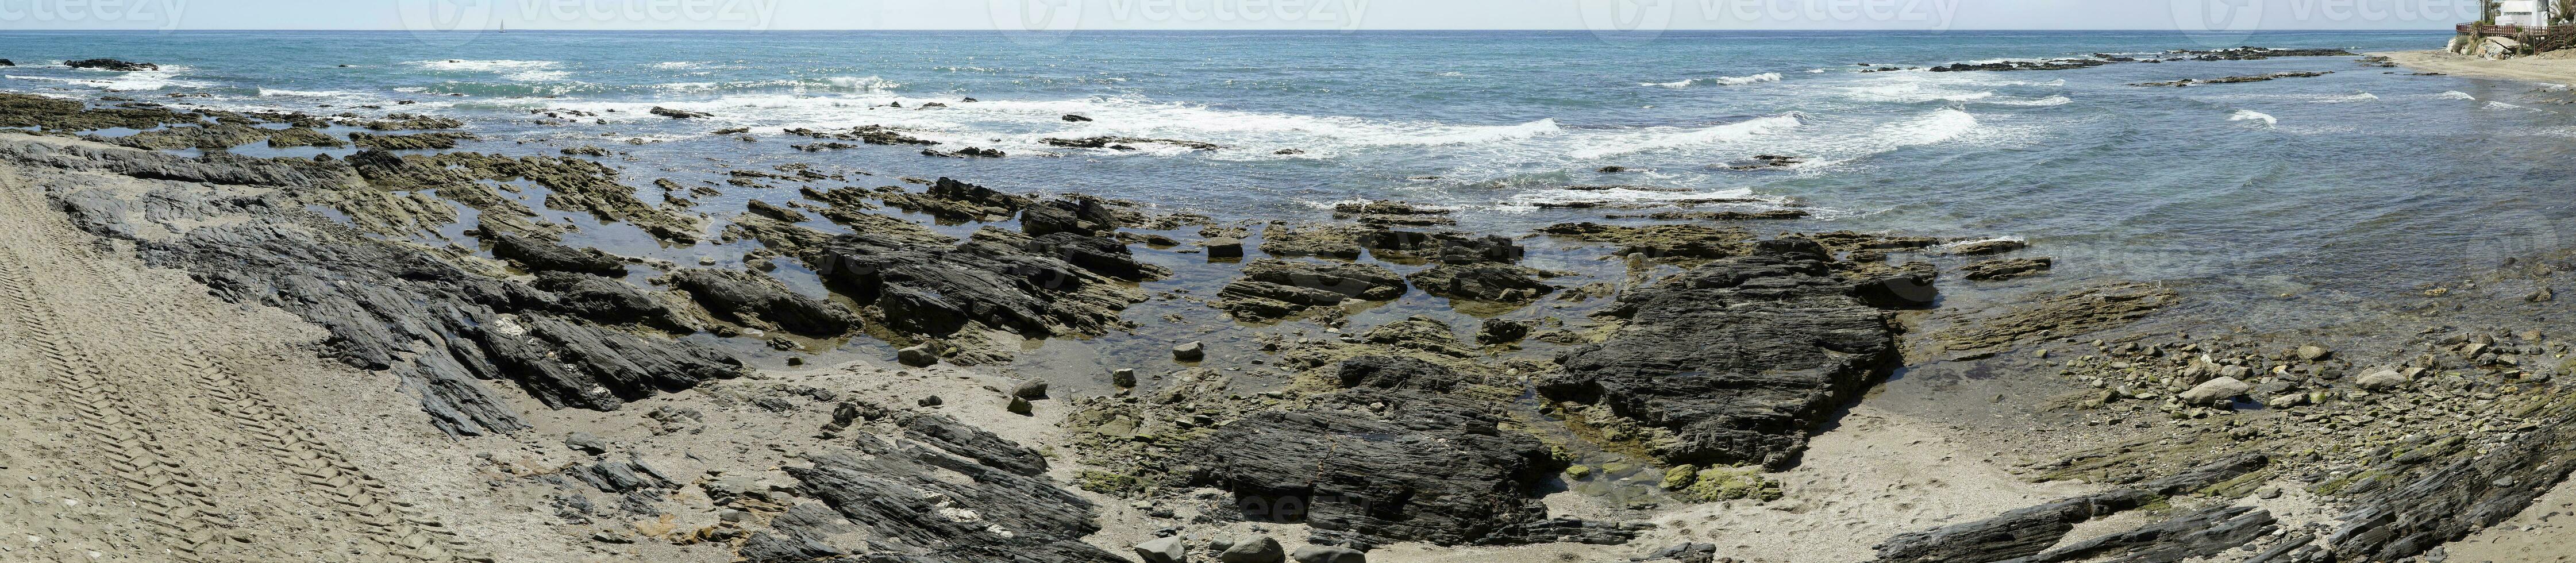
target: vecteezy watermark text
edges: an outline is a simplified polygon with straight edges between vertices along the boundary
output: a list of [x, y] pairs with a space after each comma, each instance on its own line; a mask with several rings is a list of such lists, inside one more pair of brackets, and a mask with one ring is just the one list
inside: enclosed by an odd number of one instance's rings
[[186, 8], [186, 0], [0, 0], [0, 22], [12, 27], [101, 25], [116, 27], [133, 27], [137, 24], [149, 24], [164, 31], [178, 28]]
[[394, 6], [404, 28], [415, 31], [458, 32], [497, 30], [509, 22], [519, 22], [525, 26], [545, 28], [602, 28], [717, 27], [750, 30], [768, 29], [776, 22], [778, 0], [396, 0]]
[[1261, 24], [1292, 24], [1305, 28], [1358, 29], [1372, 0], [987, 0], [996, 30], [1038, 32], [1089, 29], [1185, 28]]

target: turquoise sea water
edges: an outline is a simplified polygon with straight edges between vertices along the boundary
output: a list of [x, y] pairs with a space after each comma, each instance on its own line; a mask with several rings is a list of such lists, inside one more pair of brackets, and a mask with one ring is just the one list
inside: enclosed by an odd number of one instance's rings
[[[1603, 198], [1639, 203], [1739, 194], [1813, 209], [1814, 219], [1753, 224], [1763, 231], [1862, 230], [1968, 237], [2022, 237], [2060, 264], [2046, 285], [2109, 277], [2176, 282], [2218, 295], [2315, 297], [2310, 305], [2396, 294], [2427, 280], [2566, 243], [2576, 185], [2565, 172], [2576, 133], [2563, 86], [2413, 74], [2338, 57], [2121, 65], [2049, 72], [1862, 72], [1858, 63], [1904, 66], [2257, 45], [2373, 51], [2437, 48], [2443, 33], [2273, 33], [2215, 39], [2125, 32], [1685, 33], [1610, 41], [1586, 32], [1108, 33], [1039, 40], [979, 33], [674, 33], [526, 32], [443, 35], [379, 32], [0, 33], [2, 90], [94, 98], [108, 96], [229, 108], [379, 115], [396, 110], [458, 117], [486, 139], [463, 148], [524, 154], [592, 144], [628, 153], [611, 158], [641, 190], [663, 176], [693, 183], [734, 167], [801, 163], [892, 178], [948, 176], [1019, 192], [1085, 192], [1229, 218], [1321, 218], [1335, 201], [1380, 197], [1461, 207], [1463, 228], [1507, 233], [1605, 214], [1535, 204]], [[931, 159], [912, 147], [869, 146], [817, 154], [794, 150], [784, 128], [843, 129], [863, 124], [910, 128], [916, 137], [1010, 152], [1004, 159]], [[1099, 135], [1177, 138], [1226, 145], [1220, 151], [1061, 149], [1039, 139]], [[2323, 77], [2183, 88], [2130, 86], [2134, 82], [2325, 70]], [[161, 63], [164, 71], [123, 73], [62, 68], [60, 61], [94, 56]], [[737, 190], [701, 201], [710, 214], [738, 213], [743, 199], [792, 200], [793, 190]], [[1736, 171], [1722, 165], [1765, 154], [1802, 157], [1806, 163], [1780, 170]], [[646, 114], [656, 106], [714, 113], [711, 119], [673, 120]], [[543, 110], [594, 111], [603, 122], [537, 118]], [[1655, 189], [1574, 191], [1565, 188], [1606, 183]], [[756, 143], [708, 132], [748, 126]]]

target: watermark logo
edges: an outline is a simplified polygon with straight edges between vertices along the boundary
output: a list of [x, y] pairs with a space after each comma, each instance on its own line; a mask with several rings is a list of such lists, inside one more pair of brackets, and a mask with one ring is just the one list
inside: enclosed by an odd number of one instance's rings
[[9, 29], [73, 28], [152, 29], [162, 31], [178, 30], [187, 8], [187, 0], [0, 0], [0, 24]]
[[1030, 46], [1046, 46], [1060, 42], [1078, 28], [1081, 22], [1082, 10], [1076, 0], [986, 0], [993, 28], [1011, 40]]
[[2239, 39], [2251, 34], [2260, 28], [2266, 9], [2255, 0], [2171, 0], [2172, 13], [2177, 30], [2206, 46], [2225, 46], [2240, 43]]
[[1371, 0], [986, 0], [992, 29], [1023, 43], [1054, 44], [1079, 29], [1285, 29], [1357, 31], [1365, 19]]

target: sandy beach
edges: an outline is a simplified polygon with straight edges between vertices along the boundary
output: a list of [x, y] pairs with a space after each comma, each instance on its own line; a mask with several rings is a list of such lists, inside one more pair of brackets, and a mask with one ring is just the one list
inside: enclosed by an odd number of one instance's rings
[[2471, 77], [2534, 81], [2562, 84], [2576, 83], [2576, 52], [2560, 51], [2504, 60], [2488, 60], [2436, 50], [2381, 52], [2369, 55], [2385, 57], [2402, 66], [2420, 71]]

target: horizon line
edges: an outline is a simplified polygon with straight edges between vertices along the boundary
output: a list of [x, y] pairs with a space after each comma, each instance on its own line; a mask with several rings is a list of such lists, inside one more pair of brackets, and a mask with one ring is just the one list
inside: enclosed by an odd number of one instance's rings
[[362, 32], [473, 33], [523, 31], [532, 32], [699, 32], [722, 33], [797, 32], [983, 32], [1008, 34], [1025, 33], [1092, 33], [1205, 31], [1216, 32], [1270, 32], [1336, 34], [1375, 32], [1474, 31], [1563, 31], [1629, 35], [1677, 32], [1808, 32], [1827, 31], [1863, 33], [1872, 32], [1985, 32], [2008, 31], [2063, 32], [2141, 32], [2170, 31], [2174, 33], [2216, 35], [2276, 32], [2421, 32], [2456, 31], [2449, 27], [2437, 28], [2283, 28], [2237, 31], [2199, 31], [2159, 28], [1970, 28], [1948, 29], [1842, 29], [1820, 28], [1754, 29], [1744, 28], [1691, 28], [1648, 31], [1609, 31], [1580, 28], [1417, 28], [1395, 29], [1269, 29], [1223, 28], [1032, 30], [1004, 30], [985, 28], [916, 28], [894, 29], [832, 28], [751, 29], [649, 28], [541, 28], [450, 30], [419, 30], [400, 28], [218, 28], [196, 29], [107, 28], [0, 29], [0, 34], [26, 32], [135, 32], [158, 33], [200, 32], [316, 31]]

